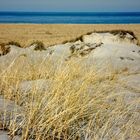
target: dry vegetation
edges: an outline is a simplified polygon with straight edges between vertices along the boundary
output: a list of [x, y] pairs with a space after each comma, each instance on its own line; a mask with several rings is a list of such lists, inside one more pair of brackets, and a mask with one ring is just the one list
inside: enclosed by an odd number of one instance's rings
[[0, 46], [0, 56], [3, 55], [5, 55], [10, 52], [10, 47], [6, 47], [6, 44], [5, 43], [1, 43]]
[[21, 44], [15, 41], [11, 41], [6, 44], [7, 45], [14, 45], [18, 47], [23, 47], [20, 45]]
[[62, 43], [66, 41], [73, 40], [78, 37], [89, 32], [98, 31], [103, 31], [108, 30], [106, 31], [117, 30], [130, 30], [134, 32], [134, 33], [138, 38], [139, 41], [140, 39], [140, 26], [139, 24], [131, 25], [132, 24], [126, 25], [118, 25], [120, 24], [114, 25], [41, 25], [31, 24], [25, 25], [13, 24], [1, 24], [0, 27], [0, 43], [7, 43], [11, 41], [20, 42], [20, 43], [22, 47], [26, 47], [30, 45], [34, 40], [40, 40], [46, 45], [44, 46], [49, 46]]
[[[106, 139], [117, 140], [118, 138], [123, 140], [129, 138], [130, 135], [133, 140], [139, 135], [139, 130], [134, 129], [137, 121], [136, 115], [132, 111], [133, 103], [128, 105], [123, 102], [121, 97], [115, 95], [116, 84], [118, 84], [118, 77], [120, 73], [125, 73], [127, 76], [127, 69], [121, 72], [115, 71], [110, 65], [110, 73], [104, 73], [102, 71], [96, 71], [92, 66], [92, 69], [86, 67], [86, 64], [83, 65], [71, 59], [64, 65], [58, 60], [57, 62], [61, 66], [55, 67], [50, 60], [37, 63], [37, 65], [31, 65], [30, 62], [26, 62], [26, 66], [29, 67], [29, 71], [23, 71], [20, 63], [20, 57], [26, 57], [26, 55], [20, 55], [16, 61], [16, 59], [11, 63], [9, 67], [0, 74], [0, 94], [4, 96], [5, 99], [9, 99], [15, 102], [21, 108], [19, 112], [16, 108], [13, 114], [8, 114], [13, 119], [7, 123], [7, 116], [6, 112], [3, 113], [5, 116], [3, 123], [0, 119], [0, 129], [9, 131], [11, 138], [19, 134], [23, 140], [28, 140], [32, 139], [39, 140], [101, 140]], [[18, 42], [22, 39], [21, 45], [14, 41], [9, 43], [9, 45], [24, 46], [29, 44], [36, 45], [35, 50], [45, 50], [44, 45], [50, 45], [68, 40], [73, 41], [73, 38], [81, 35], [96, 27], [100, 30], [105, 27], [110, 29], [116, 28], [124, 28], [128, 25], [118, 25], [114, 26], [96, 25], [57, 25], [17, 25], [0, 25], [1, 30], [0, 31], [0, 36], [3, 30], [4, 36], [0, 39], [1, 43], [7, 41], [3, 38], [6, 37], [8, 41], [17, 39]], [[19, 90], [17, 88], [21, 82], [26, 81], [37, 80], [42, 79], [49, 81], [47, 90], [42, 92], [37, 91], [37, 87], [33, 87], [29, 93], [25, 94]], [[28, 35], [26, 39], [18, 32], [16, 37], [10, 38], [14, 29], [13, 26], [17, 27], [21, 33], [25, 27]], [[140, 25], [129, 25], [130, 29], [133, 28], [133, 30], [139, 38], [140, 37], [137, 31]], [[65, 32], [57, 32], [61, 29], [55, 27], [63, 27]], [[73, 55], [76, 51], [75, 48], [70, 48]], [[140, 99], [134, 99], [134, 104], [138, 103]], [[38, 36], [36, 31], [43, 32], [43, 34]], [[37, 38], [45, 43], [37, 41], [32, 42]], [[47, 28], [48, 32], [45, 27], [48, 27], [51, 26], [52, 29]], [[125, 35], [125, 33], [120, 32], [120, 35]], [[8, 33], [6, 27], [11, 30]], [[5, 49], [4, 44], [0, 45]], [[80, 28], [82, 29], [78, 32], [76, 31]], [[48, 35], [44, 36], [44, 31]], [[71, 27], [74, 30], [70, 30]], [[4, 51], [7, 53], [8, 50]]]
[[[109, 93], [113, 92], [115, 83], [117, 82], [118, 73], [112, 70], [112, 73], [105, 75], [102, 73], [93, 69], [87, 69], [85, 65], [79, 65], [73, 61], [68, 61], [65, 67], [61, 66], [56, 68], [50, 62], [46, 63], [46, 62], [39, 64], [36, 66], [30, 66], [30, 72], [22, 74], [20, 68], [18, 68], [18, 65], [13, 63], [8, 70], [4, 71], [0, 76], [1, 92], [4, 96], [4, 97], [14, 101], [22, 107], [23, 111], [17, 113], [14, 120], [10, 122], [3, 125], [1, 129], [8, 129], [11, 137], [17, 134], [22, 135], [22, 139], [27, 140], [27, 139], [46, 140], [89, 140], [96, 140], [108, 138], [116, 140], [119, 136], [113, 131], [118, 125], [123, 133], [120, 135], [120, 139], [124, 139], [128, 137], [122, 134], [129, 133], [133, 137], [137, 136], [137, 131], [133, 129], [133, 125], [135, 125], [135, 119], [132, 119], [133, 115], [130, 110], [130, 106], [123, 105], [123, 102], [119, 98], [115, 98], [113, 104], [106, 100], [113, 96]], [[27, 96], [23, 93], [20, 93], [20, 91], [14, 92], [16, 91], [10, 88], [16, 86], [22, 81], [27, 80], [34, 80], [42, 78], [43, 79], [50, 80], [51, 82], [47, 91], [39, 93], [34, 87]], [[130, 121], [123, 123], [126, 119], [130, 119]], [[122, 120], [122, 124], [117, 123], [120, 120]], [[19, 119], [21, 121], [16, 121]]]
[[43, 42], [36, 40], [38, 41], [33, 41], [30, 45], [30, 46], [35, 45], [34, 51], [35, 49], [36, 51], [39, 50], [39, 51], [46, 50]]

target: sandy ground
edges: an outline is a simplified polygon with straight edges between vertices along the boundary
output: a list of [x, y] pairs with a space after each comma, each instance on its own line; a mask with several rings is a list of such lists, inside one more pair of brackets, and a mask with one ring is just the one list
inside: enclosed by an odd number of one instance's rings
[[[44, 49], [37, 49], [35, 44], [26, 48], [22, 48], [14, 45], [4, 46], [9, 49], [0, 56], [0, 131], [0, 140], [10, 140], [9, 134], [13, 140], [18, 140], [32, 138], [36, 140], [39, 139], [46, 140], [48, 136], [53, 136], [48, 139], [58, 139], [62, 135], [62, 139], [66, 137], [66, 139], [97, 139], [102, 140], [123, 139], [140, 140], [140, 65], [140, 47], [135, 36], [129, 32], [122, 31], [117, 32], [95, 33], [83, 35], [81, 40], [60, 44]], [[85, 33], [93, 31], [96, 26], [94, 25], [49, 25], [17, 25], [20, 27], [9, 25], [9, 39], [18, 38], [24, 41], [23, 43], [30, 43], [27, 41], [34, 39], [39, 39], [46, 43], [58, 43]], [[134, 26], [124, 25], [130, 30], [133, 28], [133, 30], [137, 36], [139, 35], [138, 26]], [[105, 26], [109, 28], [100, 29], [100, 30], [117, 29], [122, 29], [120, 28]], [[29, 33], [25, 39], [26, 34], [21, 34], [27, 30]], [[37, 31], [43, 31], [42, 35], [37, 33]], [[47, 36], [43, 35], [46, 30]], [[56, 138], [58, 132], [60, 136]], [[40, 28], [33, 29], [35, 26]], [[96, 27], [101, 27], [101, 24]], [[68, 132], [72, 132], [72, 135]], [[5, 30], [8, 32], [4, 26]]]
[[31, 43], [36, 40], [43, 41], [46, 46], [52, 46], [50, 45], [60, 44], [64, 42], [75, 38], [81, 35], [85, 34], [89, 32], [96, 31], [113, 30], [120, 29], [133, 31], [139, 40], [140, 40], [140, 24], [129, 24], [105, 25], [98, 25], [94, 24], [88, 25], [64, 24], [59, 25], [49, 24], [42, 25], [40, 24], [0, 24], [0, 43], [6, 43], [10, 41], [16, 41], [20, 43], [23, 47], [27, 47]]

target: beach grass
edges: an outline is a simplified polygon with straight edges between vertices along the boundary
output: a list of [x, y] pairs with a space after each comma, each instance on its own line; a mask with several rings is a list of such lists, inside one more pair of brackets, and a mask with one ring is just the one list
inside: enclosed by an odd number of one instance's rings
[[[3, 129], [8, 129], [11, 136], [12, 137], [17, 134], [20, 134], [24, 140], [28, 139], [45, 140], [47, 139], [52, 140], [76, 140], [80, 139], [89, 140], [93, 139], [94, 140], [109, 138], [110, 139], [114, 139], [118, 138], [116, 131], [112, 131], [119, 125], [120, 129], [120, 139], [125, 139], [124, 133], [131, 133], [131, 136], [135, 136], [137, 132], [133, 128], [133, 122], [129, 121], [124, 124], [123, 121], [134, 115], [129, 111], [131, 107], [124, 105], [120, 98], [116, 98], [114, 93], [109, 94], [114, 91], [115, 86], [114, 86], [117, 81], [118, 76], [118, 72], [113, 70], [110, 66], [111, 73], [105, 74], [92, 68], [93, 69], [87, 69], [85, 65], [80, 65], [77, 62], [70, 60], [65, 67], [61, 66], [56, 68], [51, 62], [40, 63], [36, 66], [30, 68], [28, 72], [23, 74], [18, 66], [15, 62], [0, 76], [0, 81], [2, 93], [6, 99], [12, 100], [23, 108], [23, 112], [19, 113], [15, 116], [15, 121], [11, 121], [7, 124], [3, 124]], [[47, 91], [43, 92], [38, 92], [37, 87], [32, 88], [32, 90], [27, 95], [18, 91], [14, 93], [12, 87], [18, 87], [19, 83], [23, 81], [36, 80], [41, 78], [42, 79], [50, 80], [52, 82], [49, 86]], [[16, 121], [20, 116], [22, 121], [18, 124]], [[122, 120], [123, 125], [118, 124], [118, 120]], [[111, 99], [115, 100], [112, 104]], [[123, 132], [121, 135], [121, 131]]]
[[81, 25], [71, 24], [68, 25], [64, 24], [59, 24], [55, 25], [51, 24], [9, 24], [1, 24], [0, 27], [0, 43], [5, 43], [5, 44], [12, 41], [16, 42], [20, 42], [20, 45], [23, 47], [27, 47], [34, 41], [38, 40], [43, 42], [45, 46], [50, 46], [63, 43], [66, 42], [70, 42], [68, 41], [74, 40], [82, 35], [92, 32], [96, 31], [103, 31], [122, 30], [129, 30], [133, 32], [137, 37], [139, 41], [140, 39], [140, 24], [105, 24], [107, 25], [103, 24], [89, 24], [85, 25], [79, 24]]
[[[8, 114], [5, 110], [4, 115], [4, 120], [0, 121], [0, 129], [8, 131], [11, 138], [12, 138], [16, 135], [20, 136], [22, 140], [28, 140], [32, 139], [37, 140], [98, 140], [106, 139], [117, 140], [118, 138], [121, 140], [127, 139], [131, 136], [132, 139], [139, 137], [139, 129], [136, 130], [138, 115], [132, 111], [136, 105], [139, 105], [139, 98], [134, 98], [130, 105], [125, 103], [123, 95], [123, 91], [118, 94], [119, 86], [127, 91], [131, 90], [133, 92], [134, 89], [122, 85], [123, 83], [118, 80], [121, 74], [126, 76], [129, 75], [127, 66], [121, 71], [114, 70], [110, 63], [107, 70], [102, 69], [104, 64], [97, 64], [101, 67], [97, 70], [96, 66], [89, 67], [87, 63], [81, 63], [82, 59], [69, 59], [68, 61], [62, 62], [58, 60], [52, 62], [48, 56], [47, 61], [38, 61], [35, 63], [28, 61], [27, 57], [28, 53], [26, 54], [23, 53], [14, 59], [7, 68], [2, 70], [0, 74], [0, 95], [6, 99], [12, 101], [20, 107], [20, 111], [15, 108], [13, 113]], [[123, 39], [128, 32], [135, 39], [139, 39], [139, 25], [135, 26], [131, 25], [123, 25], [111, 26], [111, 28], [102, 30], [107, 25], [96, 26], [98, 25], [60, 25], [54, 26], [54, 34], [52, 29], [51, 31], [45, 31], [45, 27], [49, 27], [49, 25], [3, 25], [14, 30], [13, 26], [18, 27], [19, 31], [23, 32], [22, 27], [26, 27], [26, 31], [30, 29], [32, 35], [36, 26], [35, 37], [27, 35], [28, 39], [22, 38], [22, 42], [20, 42], [20, 32], [18, 32], [15, 40], [11, 33], [7, 34], [5, 29], [2, 30], [5, 32], [5, 37], [11, 36], [9, 43], [4, 39], [0, 38], [2, 43], [0, 45], [3, 50], [4, 56], [10, 51], [6, 44], [13, 45], [19, 49], [23, 47], [34, 46], [34, 50], [39, 51], [46, 50], [46, 44], [51, 45], [59, 43], [63, 43], [74, 42], [78, 40], [83, 41], [83, 34], [90, 34], [89, 30], [97, 28], [98, 32], [104, 32], [106, 30], [110, 33], [119, 35], [119, 37]], [[38, 80], [45, 80], [47, 89], [42, 91], [38, 90], [38, 85], [30, 86], [30, 90], [26, 92], [19, 89], [21, 83], [27, 82], [26, 86], [24, 88], [28, 87], [28, 82], [32, 82]], [[70, 46], [70, 51], [72, 55], [77, 55], [74, 47]], [[136, 35], [136, 36], [130, 31], [124, 30], [120, 30], [120, 28], [124, 28], [128, 26]], [[48, 34], [46, 38], [42, 35], [37, 36], [37, 30], [39, 34], [42, 31]], [[67, 31], [65, 32], [55, 32], [60, 30], [56, 27], [61, 27]], [[74, 30], [69, 30], [73, 27], [77, 28]], [[76, 31], [81, 27], [82, 27], [80, 31]], [[124, 56], [119, 58], [123, 60]], [[33, 52], [37, 54], [41, 52]], [[112, 30], [113, 27], [117, 30]], [[10, 117], [9, 121], [6, 120]], [[40, 37], [37, 40], [36, 37]], [[42, 30], [39, 31], [40, 27]]]

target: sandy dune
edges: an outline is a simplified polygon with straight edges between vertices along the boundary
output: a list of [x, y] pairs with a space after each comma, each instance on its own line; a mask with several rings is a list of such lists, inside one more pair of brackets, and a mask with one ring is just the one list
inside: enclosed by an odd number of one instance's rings
[[6, 43], [10, 41], [16, 41], [20, 43], [23, 47], [28, 47], [32, 41], [38, 40], [44, 42], [46, 46], [48, 46], [56, 44], [60, 44], [65, 41], [73, 39], [89, 32], [97, 31], [112, 30], [120, 29], [124, 30], [128, 30], [133, 31], [138, 38], [139, 41], [140, 39], [140, 24], [126, 24], [102, 25], [103, 24], [99, 25], [93, 24], [87, 25], [72, 25], [74, 24], [68, 25], [64, 24], [58, 25], [52, 25], [26, 24], [0, 24], [0, 43]]
[[[21, 48], [16, 46], [10, 45], [10, 50], [7, 54], [0, 56], [0, 69], [1, 81], [5, 82], [2, 78], [7, 76], [12, 77], [7, 82], [2, 84], [2, 87], [7, 86], [10, 90], [11, 96], [7, 94], [7, 90], [3, 91], [5, 96], [12, 98], [12, 94], [18, 93], [20, 99], [17, 103], [25, 110], [29, 110], [29, 106], [31, 103], [30, 96], [36, 100], [32, 100], [32, 104], [30, 109], [36, 108], [38, 99], [42, 97], [41, 102], [39, 99], [39, 112], [44, 112], [36, 120], [36, 122], [42, 117], [46, 109], [54, 105], [54, 108], [50, 109], [47, 113], [52, 115], [51, 119], [56, 117], [55, 123], [59, 126], [64, 120], [57, 124], [58, 119], [57, 117], [60, 116], [59, 120], [61, 120], [62, 115], [66, 111], [71, 114], [72, 109], [68, 107], [74, 108], [74, 105], [72, 99], [77, 103], [79, 98], [83, 98], [75, 108], [78, 108], [78, 112], [67, 116], [66, 119], [76, 114], [81, 114], [80, 110], [84, 105], [84, 111], [82, 112], [88, 119], [81, 123], [80, 119], [76, 121], [80, 121], [77, 129], [73, 130], [75, 124], [75, 116], [69, 119], [73, 128], [68, 128], [69, 131], [75, 131], [75, 136], [78, 128], [80, 133], [79, 139], [90, 139], [96, 138], [100, 140], [104, 139], [108, 140], [113, 139], [140, 139], [139, 131], [140, 121], [140, 49], [137, 38], [129, 32], [121, 31], [115, 32], [94, 32], [90, 34], [84, 35], [78, 39], [72, 42], [68, 42], [64, 44], [58, 44], [51, 47], [45, 46], [47, 50], [35, 50], [35, 44], [26, 48]], [[101, 112], [102, 116], [100, 122], [104, 122], [98, 129], [98, 125], [94, 127], [88, 128], [91, 131], [86, 131], [86, 127], [89, 125], [87, 121], [90, 117], [95, 115]], [[24, 125], [25, 128], [28, 120], [28, 112], [24, 118], [22, 127], [17, 121], [17, 128], [21, 129]], [[81, 32], [87, 32], [88, 29], [92, 28], [92, 25], [86, 30], [83, 30], [86, 25], [81, 25]], [[13, 84], [9, 82], [14, 78], [18, 78], [18, 82]], [[27, 134], [30, 135], [36, 131], [31, 129]], [[55, 110], [60, 103], [62, 98], [62, 106], [56, 110]], [[74, 67], [77, 67], [73, 75], [70, 77]], [[78, 85], [80, 87], [81, 91], [76, 94]], [[79, 67], [76, 66], [81, 66], [82, 68], [78, 74], [77, 73]], [[60, 81], [56, 81], [59, 79], [54, 79], [56, 74], [60, 79]], [[69, 65], [70, 61], [74, 62], [73, 66]], [[56, 89], [51, 88], [56, 84], [57, 85]], [[94, 108], [97, 100], [97, 110]], [[118, 27], [122, 26], [124, 29], [125, 25], [118, 25]], [[33, 118], [40, 114], [37, 112]], [[49, 121], [45, 118], [48, 126]], [[72, 38], [71, 36], [65, 38], [68, 39]], [[83, 77], [87, 74], [88, 72], [88, 77]], [[99, 112], [100, 103], [102, 105]], [[96, 76], [97, 75], [99, 76], [97, 81]], [[56, 91], [62, 91], [58, 94]], [[66, 72], [70, 70], [70, 74]], [[87, 82], [84, 87], [85, 80]], [[69, 88], [68, 92], [65, 88]], [[47, 127], [43, 127], [43, 131]], [[132, 130], [130, 134], [128, 130]], [[85, 101], [86, 102], [82, 107], [82, 105]], [[40, 123], [34, 126], [37, 127]], [[50, 129], [53, 130], [53, 125]], [[96, 134], [93, 133], [96, 129]], [[132, 28], [133, 24], [129, 26]], [[50, 65], [47, 65], [49, 61]], [[52, 65], [54, 69], [51, 69]], [[73, 94], [73, 98], [70, 96]], [[19, 112], [20, 115], [24, 115]], [[81, 115], [77, 116], [81, 118]], [[52, 125], [51, 121], [49, 125]], [[57, 94], [53, 97], [56, 92]], [[58, 100], [56, 97], [59, 96]], [[98, 25], [93, 25], [95, 27]]]

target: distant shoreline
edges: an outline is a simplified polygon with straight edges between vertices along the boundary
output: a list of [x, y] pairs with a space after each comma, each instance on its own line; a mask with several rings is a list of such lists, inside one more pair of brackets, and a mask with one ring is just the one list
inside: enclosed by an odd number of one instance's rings
[[42, 24], [139, 24], [140, 22], [140, 12], [2, 12], [1, 10], [0, 15], [0, 23], [21, 23], [26, 23], [31, 24], [29, 23]]

